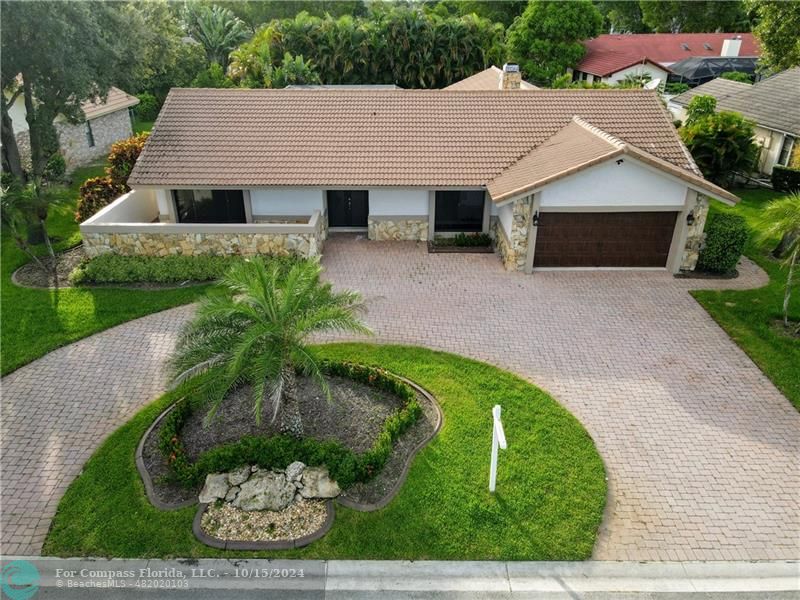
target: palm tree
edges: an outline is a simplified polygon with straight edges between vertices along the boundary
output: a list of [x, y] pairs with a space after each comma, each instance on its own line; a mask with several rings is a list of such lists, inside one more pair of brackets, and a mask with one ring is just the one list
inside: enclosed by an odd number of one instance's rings
[[307, 342], [312, 334], [330, 331], [343, 331], [366, 334], [372, 333], [356, 316], [364, 309], [359, 293], [350, 291], [334, 292], [331, 284], [320, 280], [321, 268], [317, 260], [299, 261], [287, 271], [276, 265], [269, 266], [258, 257], [234, 266], [221, 280], [219, 288], [202, 302], [195, 317], [182, 331], [170, 368], [174, 386], [196, 384], [211, 406], [206, 418], [208, 425], [229, 391], [242, 384], [250, 384], [255, 421], [260, 424], [265, 405], [269, 404], [272, 422], [281, 414], [280, 430], [300, 438], [303, 428], [296, 392], [296, 371], [310, 376], [318, 382], [329, 399], [330, 393], [319, 363]]
[[224, 70], [228, 68], [229, 53], [249, 36], [248, 30], [245, 24], [232, 13], [229, 9], [214, 5], [187, 4], [185, 9], [184, 20], [188, 33], [204, 47], [209, 62], [220, 64]]
[[785, 263], [788, 267], [788, 272], [783, 304], [783, 319], [785, 328], [789, 326], [788, 312], [793, 283], [793, 275], [800, 251], [800, 193], [794, 192], [786, 197], [771, 201], [762, 212], [761, 233], [759, 237], [763, 240], [774, 238], [779, 238], [786, 240], [785, 249]]

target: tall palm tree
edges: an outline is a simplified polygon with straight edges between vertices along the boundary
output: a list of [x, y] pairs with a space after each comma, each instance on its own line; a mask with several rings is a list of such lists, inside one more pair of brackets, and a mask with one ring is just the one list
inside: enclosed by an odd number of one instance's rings
[[192, 380], [211, 405], [205, 421], [209, 423], [228, 393], [235, 387], [244, 384], [250, 384], [255, 421], [260, 424], [263, 410], [269, 404], [272, 422], [280, 415], [280, 430], [300, 438], [303, 428], [296, 391], [296, 371], [317, 380], [329, 399], [330, 392], [314, 353], [308, 345], [308, 339], [312, 334], [329, 331], [344, 331], [366, 334], [372, 333], [357, 317], [364, 307], [360, 295], [351, 291], [334, 292], [331, 284], [320, 280], [321, 267], [317, 261], [300, 261], [287, 271], [276, 265], [269, 266], [259, 257], [234, 266], [222, 279], [219, 288], [202, 302], [195, 317], [182, 331], [170, 367], [174, 388]]
[[784, 326], [789, 327], [788, 313], [793, 283], [793, 276], [800, 252], [800, 193], [796, 192], [783, 198], [771, 201], [762, 212], [761, 231], [760, 238], [764, 240], [772, 238], [778, 238], [786, 240], [784, 253], [786, 257], [785, 263], [788, 267], [788, 272], [783, 304], [783, 316]]
[[223, 70], [227, 69], [230, 52], [234, 49], [250, 35], [245, 24], [232, 13], [229, 9], [214, 5], [210, 6], [194, 4], [187, 4], [184, 13], [184, 20], [188, 33], [204, 47], [209, 62], [215, 62], [221, 65]]

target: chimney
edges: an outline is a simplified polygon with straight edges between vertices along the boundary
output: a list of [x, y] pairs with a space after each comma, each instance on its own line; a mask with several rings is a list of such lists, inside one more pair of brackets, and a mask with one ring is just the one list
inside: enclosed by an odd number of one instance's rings
[[723, 41], [721, 52], [720, 56], [725, 57], [735, 57], [739, 56], [740, 51], [742, 43], [741, 36], [737, 36], [733, 39], [727, 39]]
[[509, 90], [520, 89], [521, 85], [521, 73], [517, 64], [507, 63], [503, 65], [501, 78], [499, 87], [503, 90]]

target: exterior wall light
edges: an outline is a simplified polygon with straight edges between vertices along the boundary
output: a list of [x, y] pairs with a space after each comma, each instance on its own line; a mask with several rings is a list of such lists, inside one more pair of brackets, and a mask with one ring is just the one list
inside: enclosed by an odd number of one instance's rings
[[539, 212], [537, 211], [535, 211], [532, 222], [533, 226], [538, 226], [539, 224]]
[[619, 158], [616, 162], [617, 165], [619, 165], [623, 164], [624, 160], [624, 159]]
[[693, 211], [691, 211], [687, 214], [686, 221], [688, 226], [692, 226], [695, 221], [695, 217]]

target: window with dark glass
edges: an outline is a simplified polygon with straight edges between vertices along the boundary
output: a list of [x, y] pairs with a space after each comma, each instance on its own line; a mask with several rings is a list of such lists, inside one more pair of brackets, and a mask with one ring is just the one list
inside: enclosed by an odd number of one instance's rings
[[85, 121], [85, 131], [87, 143], [89, 147], [95, 147], [95, 141], [90, 121]]
[[778, 159], [777, 164], [784, 166], [789, 164], [790, 158], [795, 141], [793, 137], [786, 135], [784, 137], [783, 143], [780, 154]]
[[454, 190], [452, 191], [437, 191], [435, 202], [435, 232], [482, 232], [484, 211], [485, 193], [481, 190]]
[[176, 206], [177, 221], [181, 223], [246, 223], [243, 194], [242, 190], [203, 190], [174, 190], [173, 195]]

